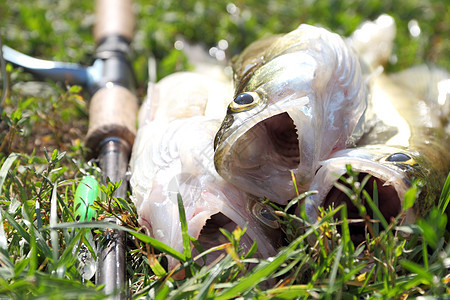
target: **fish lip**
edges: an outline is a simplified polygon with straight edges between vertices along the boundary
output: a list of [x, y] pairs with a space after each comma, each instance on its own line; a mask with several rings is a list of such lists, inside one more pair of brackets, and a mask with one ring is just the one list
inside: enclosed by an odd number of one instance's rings
[[[334, 186], [334, 182], [338, 181], [339, 177], [346, 173], [346, 165], [350, 164], [353, 170], [363, 173], [367, 173], [378, 179], [382, 180], [387, 185], [392, 185], [397, 194], [401, 207], [403, 204], [404, 195], [410, 186], [411, 182], [398, 170], [387, 165], [366, 158], [352, 157], [333, 157], [322, 162], [321, 167], [317, 172], [311, 184], [310, 189], [319, 191], [318, 193], [310, 196], [305, 200], [305, 206], [306, 214], [311, 222], [315, 222], [318, 217], [318, 212], [317, 208], [323, 204], [328, 194]], [[410, 208], [406, 213], [405, 222], [409, 224], [414, 222], [415, 218], [414, 208]], [[349, 150], [342, 150], [341, 152]]]

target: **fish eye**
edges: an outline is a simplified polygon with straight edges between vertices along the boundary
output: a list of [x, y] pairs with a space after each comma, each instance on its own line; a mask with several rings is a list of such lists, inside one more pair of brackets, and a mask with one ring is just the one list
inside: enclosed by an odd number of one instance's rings
[[239, 105], [244, 105], [251, 104], [254, 100], [253, 95], [252, 95], [249, 93], [240, 93], [234, 100], [234, 102]]
[[260, 98], [258, 94], [255, 92], [245, 92], [236, 96], [229, 106], [229, 109], [234, 112], [239, 112], [247, 110], [255, 106], [260, 102]]
[[417, 164], [413, 158], [408, 155], [404, 153], [399, 152], [391, 155], [386, 158], [386, 161], [391, 162], [399, 162], [411, 165]]
[[386, 158], [386, 161], [395, 162], [403, 162], [407, 161], [412, 158], [411, 157], [403, 153], [395, 153]]
[[280, 226], [278, 219], [275, 214], [273, 209], [258, 202], [257, 202], [253, 205], [252, 210], [252, 212], [255, 217], [264, 224], [269, 227], [274, 229], [278, 229]]

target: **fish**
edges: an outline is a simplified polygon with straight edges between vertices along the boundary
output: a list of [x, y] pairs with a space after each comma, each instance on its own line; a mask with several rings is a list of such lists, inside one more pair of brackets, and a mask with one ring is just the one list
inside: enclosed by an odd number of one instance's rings
[[297, 194], [292, 177], [293, 173], [299, 191], [306, 191], [318, 167], [318, 162], [330, 156], [333, 152], [354, 145], [364, 131], [364, 116], [369, 96], [368, 87], [358, 58], [343, 38], [323, 28], [306, 24], [302, 24], [292, 32], [282, 35], [276, 35], [255, 42], [246, 48], [233, 64], [235, 87], [234, 98], [228, 106], [227, 113], [215, 138], [214, 145], [215, 152], [214, 161], [217, 172], [226, 180], [242, 190], [259, 197], [265, 197], [278, 204], [285, 204]]
[[[305, 212], [310, 222], [315, 222], [319, 215], [319, 207], [337, 206], [346, 203], [349, 218], [360, 218], [358, 211], [345, 194], [335, 186], [335, 182], [341, 182], [339, 178], [347, 173], [347, 165], [360, 174], [358, 178], [360, 182], [367, 174], [371, 176], [364, 189], [373, 196], [373, 185], [376, 181], [379, 209], [388, 223], [399, 215], [404, 205], [405, 194], [415, 180], [419, 180], [424, 187], [414, 205], [406, 211], [401, 220], [403, 224], [413, 224], [419, 216], [423, 216], [438, 199], [446, 178], [450, 171], [450, 136], [446, 128], [448, 121], [449, 90], [442, 87], [443, 83], [449, 82], [450, 74], [441, 68], [420, 65], [392, 74], [381, 73], [373, 78], [369, 117], [365, 119], [372, 124], [358, 142], [357, 147], [337, 151], [328, 158], [320, 162], [320, 167], [311, 183], [310, 189], [318, 192], [305, 200]], [[364, 241], [364, 224], [352, 225], [350, 229], [353, 241], [358, 244]], [[364, 37], [370, 41], [371, 32], [365, 32]], [[378, 44], [378, 38], [373, 37], [372, 43]], [[368, 211], [373, 218], [369, 205], [365, 204]]]
[[[212, 82], [212, 78], [189, 72], [171, 74], [149, 89], [148, 101], [142, 105], [139, 118], [140, 124], [130, 162], [132, 194], [139, 218], [139, 223], [149, 235], [178, 251], [183, 253], [182, 233], [177, 201], [177, 194], [181, 195], [186, 215], [189, 235], [197, 239], [205, 250], [226, 242], [226, 238], [220, 233], [219, 228], [223, 228], [231, 232], [238, 226], [247, 230], [241, 240], [239, 245], [247, 252], [256, 240], [258, 249], [254, 257], [266, 258], [275, 255], [282, 238], [278, 223], [272, 208], [260, 202], [257, 197], [245, 193], [224, 180], [215, 170], [213, 160], [213, 141], [224, 114], [227, 103], [223, 101], [224, 94], [217, 92], [228, 90], [221, 81]], [[168, 269], [173, 270], [179, 264], [176, 259], [168, 256]], [[219, 254], [215, 252], [207, 255], [207, 264], [211, 263]], [[184, 275], [176, 275], [175, 279], [180, 279]]]
[[[351, 165], [352, 170], [360, 173], [358, 178], [360, 182], [368, 174], [370, 178], [365, 187], [371, 197], [373, 193], [373, 183], [376, 182], [379, 208], [385, 219], [389, 222], [399, 215], [404, 205], [405, 194], [415, 180], [419, 180], [424, 188], [414, 206], [407, 210], [401, 221], [405, 224], [413, 224], [419, 216], [424, 215], [438, 199], [446, 178], [450, 171], [450, 136], [439, 123], [439, 116], [424, 108], [424, 102], [408, 94], [408, 90], [386, 76], [377, 80], [374, 92], [374, 101], [382, 97], [383, 101], [378, 102], [381, 114], [379, 122], [372, 131], [362, 138], [361, 143], [357, 147], [338, 151], [325, 160], [320, 162], [320, 166], [310, 186], [310, 190], [316, 190], [317, 194], [311, 195], [305, 202], [305, 211], [310, 223], [318, 219], [318, 207], [336, 207], [341, 204], [345, 203], [349, 212], [348, 218], [360, 218], [358, 211], [345, 194], [334, 185], [347, 173], [347, 165]], [[355, 225], [351, 227], [352, 239], [358, 244], [365, 240], [362, 226]], [[388, 124], [394, 119], [398, 125]], [[372, 217], [371, 209], [365, 204]], [[381, 116], [385, 119], [386, 123], [382, 121]]]

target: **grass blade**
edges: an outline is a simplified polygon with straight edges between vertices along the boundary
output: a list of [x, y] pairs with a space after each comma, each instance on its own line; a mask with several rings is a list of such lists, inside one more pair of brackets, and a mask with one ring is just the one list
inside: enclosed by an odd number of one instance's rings
[[406, 192], [404, 196], [403, 209], [405, 211], [406, 211], [414, 206], [415, 201], [417, 200], [418, 194], [420, 191], [420, 187], [418, 184], [420, 183], [416, 180], [414, 180], [411, 185], [411, 186]]
[[68, 228], [88, 228], [95, 229], [93, 228], [101, 229], [105, 229], [107, 228], [121, 230], [125, 231], [131, 234], [143, 242], [149, 244], [156, 249], [169, 255], [183, 262], [186, 262], [186, 257], [181, 253], [161, 242], [156, 239], [151, 237], [147, 235], [136, 231], [132, 229], [121, 226], [110, 222], [69, 222], [67, 223], [62, 223], [58, 224], [53, 227], [44, 227], [43, 230], [61, 229]]
[[305, 297], [310, 296], [310, 293], [311, 287], [307, 285], [293, 285], [291, 286], [285, 286], [268, 290], [267, 294], [270, 298], [281, 299], [295, 299], [299, 297], [299, 296], [303, 296]]
[[181, 195], [178, 192], [177, 197], [178, 207], [181, 226], [183, 243], [183, 253], [185, 256], [187, 261], [191, 259], [191, 253], [190, 240], [189, 236], [187, 223], [185, 211]]
[[413, 273], [416, 273], [418, 277], [422, 279], [422, 283], [425, 284], [431, 284], [433, 281], [433, 274], [431, 274], [428, 270], [421, 266], [413, 262], [405, 260], [406, 261], [399, 261], [399, 264], [406, 269]]
[[170, 291], [170, 288], [166, 283], [159, 291], [155, 298], [153, 299], [158, 300], [163, 300], [167, 299], [167, 297]]
[[11, 153], [5, 161], [2, 166], [0, 170], [0, 194], [2, 193], [2, 189], [4, 181], [7, 175], [9, 170], [14, 162], [19, 156], [19, 154], [15, 153]]
[[156, 276], [161, 277], [167, 275], [167, 272], [161, 265], [154, 254], [149, 254], [148, 257], [149, 265], [152, 270]]
[[306, 239], [306, 237], [313, 233], [326, 219], [321, 220], [323, 221], [315, 223], [304, 235], [302, 235], [289, 245], [290, 246], [282, 250], [270, 263], [258, 265], [249, 275], [242, 279], [235, 285], [215, 297], [216, 300], [220, 300], [229, 299], [237, 296], [241, 294], [250, 288], [255, 286], [261, 282], [269, 278], [271, 274], [272, 274], [293, 254], [300, 243]]
[[[51, 197], [51, 205], [50, 218], [49, 223], [50, 227], [54, 227], [57, 223], [57, 184], [56, 182], [53, 186]], [[50, 233], [52, 248], [53, 255], [53, 259], [54, 263], [56, 263], [58, 259], [59, 245], [58, 232], [55, 230], [51, 230]]]
[[200, 300], [202, 299], [206, 299], [211, 287], [216, 279], [219, 275], [221, 270], [220, 265], [216, 265], [211, 269], [210, 274], [202, 285], [202, 288], [200, 288], [198, 293], [195, 298]]
[[75, 261], [77, 259], [74, 256], [73, 250], [76, 245], [82, 238], [87, 232], [86, 229], [81, 229], [70, 242], [68, 240], [68, 244], [61, 255], [57, 263], [57, 267], [69, 266], [72, 264], [71, 261]]
[[0, 212], [0, 249], [3, 250], [7, 250], [7, 239], [4, 228], [3, 221], [3, 217], [1, 209]]
[[[379, 220], [384, 228], [388, 228], [388, 224], [389, 225], [381, 212], [378, 207], [372, 200], [371, 196], [364, 190], [363, 193], [365, 197], [366, 202], [368, 203], [374, 214], [374, 217]], [[374, 180], [374, 188], [376, 187], [376, 183]]]
[[29, 260], [28, 275], [32, 277], [35, 273], [38, 265], [37, 252], [37, 247], [38, 249], [36, 234], [37, 232], [34, 227], [32, 218], [26, 212], [28, 211], [27, 202], [24, 202], [23, 209], [23, 215], [26, 219], [26, 220], [25, 224], [28, 226], [30, 234], [30, 250], [28, 256]]
[[342, 224], [341, 228], [342, 232], [342, 242], [348, 252], [353, 253], [354, 251], [354, 246], [352, 240], [351, 242], [350, 229], [348, 223], [347, 210], [347, 206], [343, 206], [341, 209], [341, 217], [343, 221]]
[[235, 297], [241, 294], [245, 291], [261, 282], [269, 277], [273, 273], [274, 273], [279, 266], [287, 259], [290, 253], [290, 248], [286, 249], [288, 250], [282, 252], [271, 262], [263, 266], [259, 265], [260, 267], [256, 269], [253, 273], [246, 277], [241, 280], [235, 285], [221, 294], [216, 298], [217, 300], [228, 299]]
[[[449, 173], [446, 180], [440, 196], [438, 207], [442, 214], [444, 214], [447, 207], [450, 201], [450, 173]], [[0, 187], [1, 189], [1, 185]]]
[[334, 290], [334, 286], [338, 270], [339, 265], [343, 250], [343, 244], [340, 244], [338, 247], [337, 252], [335, 256], [333, 265], [331, 271], [329, 282], [329, 289]]
[[18, 235], [22, 237], [26, 242], [30, 243], [30, 235], [14, 218], [0, 207], [0, 210], [2, 214], [5, 218], [16, 231], [17, 231]]

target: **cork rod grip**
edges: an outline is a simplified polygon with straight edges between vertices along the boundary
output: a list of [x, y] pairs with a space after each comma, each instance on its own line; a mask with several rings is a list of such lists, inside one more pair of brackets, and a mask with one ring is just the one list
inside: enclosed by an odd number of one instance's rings
[[136, 97], [127, 89], [116, 84], [115, 86], [102, 88], [94, 94], [91, 101], [89, 115], [89, 126], [86, 143], [87, 147], [95, 151], [98, 147], [99, 143], [106, 138], [112, 136], [121, 138], [127, 142], [132, 146], [136, 135], [136, 116], [138, 108], [138, 102]]
[[131, 41], [133, 37], [135, 20], [132, 8], [132, 0], [96, 0], [96, 23], [94, 29], [94, 38], [97, 44], [107, 36], [118, 35], [123, 37], [130, 41]]

